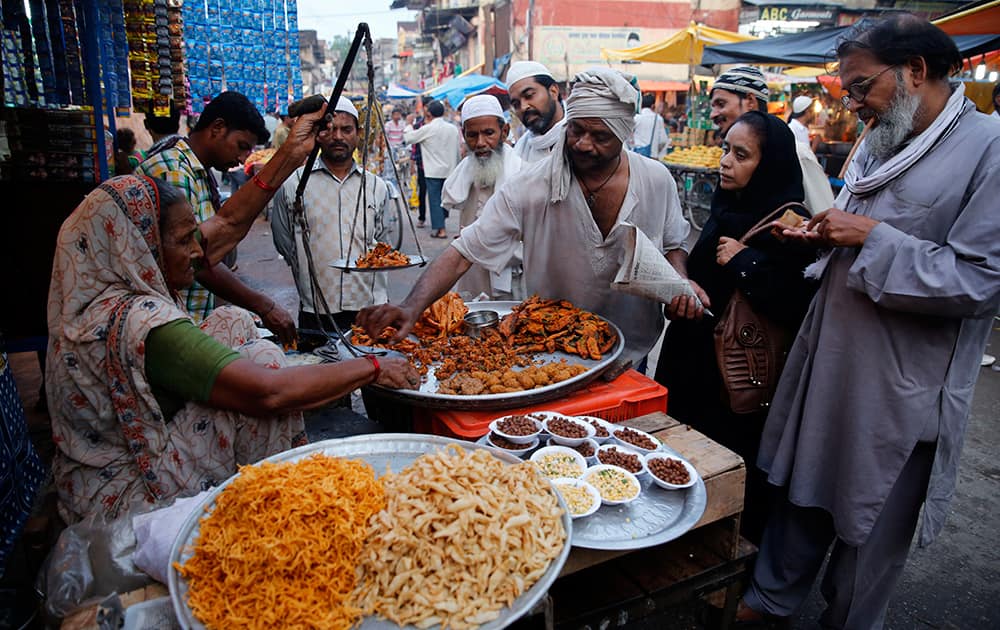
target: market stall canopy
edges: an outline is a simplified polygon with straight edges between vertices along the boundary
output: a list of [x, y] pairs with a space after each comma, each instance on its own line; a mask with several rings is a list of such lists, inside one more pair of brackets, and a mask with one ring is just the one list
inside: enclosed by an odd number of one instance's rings
[[[853, 26], [846, 26], [809, 31], [758, 40], [719, 45], [706, 48], [701, 59], [701, 65], [711, 65], [744, 63], [766, 65], [826, 66], [835, 60], [835, 52], [838, 42]], [[977, 35], [962, 35], [953, 37], [963, 57], [980, 54], [1000, 48], [1000, 34], [981, 34]]]
[[453, 79], [425, 93], [428, 96], [437, 100], [446, 99], [453, 108], [457, 108], [464, 98], [473, 94], [486, 93], [506, 96], [508, 92], [505, 84], [494, 77], [489, 77], [479, 74], [470, 74]]
[[386, 92], [385, 97], [392, 99], [400, 99], [415, 98], [420, 95], [419, 91], [406, 88], [397, 84], [390, 84]]
[[1000, 33], [1000, 0], [984, 0], [938, 18], [933, 22], [947, 33], [953, 36], [968, 35], [986, 35]]
[[631, 60], [636, 61], [675, 64], [697, 65], [705, 46], [746, 41], [756, 39], [750, 36], [714, 28], [692, 22], [687, 28], [662, 41], [627, 49], [601, 49], [602, 58], [611, 61]]

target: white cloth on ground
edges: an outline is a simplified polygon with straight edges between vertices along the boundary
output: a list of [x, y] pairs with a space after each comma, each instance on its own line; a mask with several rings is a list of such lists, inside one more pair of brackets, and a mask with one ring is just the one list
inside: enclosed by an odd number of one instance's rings
[[133, 529], [136, 537], [136, 545], [133, 554], [133, 561], [137, 567], [161, 583], [166, 584], [172, 546], [185, 521], [192, 512], [199, 507], [211, 490], [207, 490], [188, 498], [178, 498], [171, 506], [137, 515], [132, 518]]

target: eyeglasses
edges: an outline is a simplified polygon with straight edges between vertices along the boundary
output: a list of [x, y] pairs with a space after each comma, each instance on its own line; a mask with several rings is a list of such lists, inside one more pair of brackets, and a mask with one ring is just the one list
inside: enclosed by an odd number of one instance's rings
[[846, 88], [846, 93], [841, 98], [842, 102], [845, 107], [850, 107], [850, 102], [852, 99], [858, 103], [863, 104], [865, 99], [876, 79], [884, 73], [895, 66], [888, 66], [871, 77], [859, 82], [854, 83]]

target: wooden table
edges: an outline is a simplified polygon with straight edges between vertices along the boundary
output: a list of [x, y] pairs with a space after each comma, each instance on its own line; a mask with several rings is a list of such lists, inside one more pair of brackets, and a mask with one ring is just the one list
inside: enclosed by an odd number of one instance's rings
[[739, 536], [739, 524], [742, 511], [746, 471], [742, 458], [695, 430], [662, 413], [654, 413], [621, 423], [651, 433], [691, 462], [705, 481], [707, 497], [706, 511], [693, 529], [679, 539], [647, 549], [626, 551], [573, 549], [557, 581], [550, 590], [549, 595], [532, 617], [524, 621], [524, 627], [573, 628], [588, 626], [593, 628], [622, 626], [660, 613], [666, 608], [710, 594], [723, 609], [717, 626], [727, 628], [731, 620], [746, 576], [747, 563], [757, 550]]

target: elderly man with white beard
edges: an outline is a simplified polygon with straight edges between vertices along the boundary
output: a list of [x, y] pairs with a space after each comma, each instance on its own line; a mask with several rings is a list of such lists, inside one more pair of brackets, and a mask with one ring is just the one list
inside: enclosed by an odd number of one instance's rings
[[[461, 107], [462, 134], [469, 152], [445, 181], [442, 196], [442, 207], [460, 212], [460, 229], [473, 224], [495, 191], [520, 171], [523, 162], [505, 142], [510, 131], [499, 101], [494, 95], [484, 94], [470, 97]], [[466, 299], [485, 294], [496, 300], [510, 300], [522, 292], [514, 290], [514, 270], [520, 266], [520, 255], [516, 255], [499, 275], [475, 264], [456, 284], [455, 290]]]
[[[682, 215], [675, 184], [664, 166], [623, 148], [632, 132], [640, 93], [621, 73], [605, 68], [595, 68], [576, 75], [566, 106], [566, 129], [547, 159], [527, 167], [494, 194], [478, 220], [463, 230], [461, 236], [427, 268], [402, 304], [363, 309], [357, 322], [372, 334], [380, 334], [386, 326], [397, 326], [396, 341], [404, 338], [424, 309], [440, 297], [475, 263], [495, 272], [503, 271], [522, 242], [525, 293], [570, 300], [577, 306], [608, 318], [623, 330], [626, 346], [622, 356], [641, 370], [665, 323], [660, 303], [613, 290], [612, 282], [623, 261], [631, 225], [638, 227], [682, 275], [686, 275], [687, 252], [684, 247], [690, 228]], [[704, 303], [709, 298], [699, 289], [695, 289]]]
[[1000, 127], [965, 97], [962, 84], [948, 81], [963, 62], [951, 37], [921, 18], [903, 14], [856, 28], [837, 48], [846, 107], [874, 125], [860, 146], [835, 207], [814, 215], [805, 231], [784, 229], [784, 236], [818, 244], [823, 255], [807, 272], [822, 280], [790, 353], [763, 432], [758, 464], [784, 493], [766, 528], [751, 584], [737, 618], [790, 617], [807, 595], [832, 544], [832, 551], [821, 589], [828, 606], [819, 623], [825, 628], [881, 628], [893, 589], [902, 572], [923, 505], [919, 545], [929, 544], [941, 531], [955, 485], [961, 447], [980, 362], [1000, 301]]

